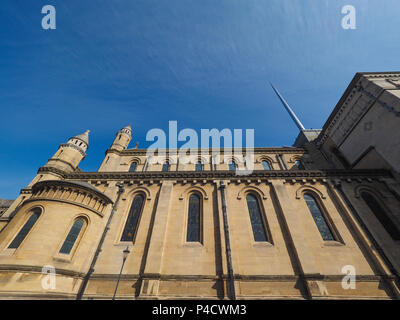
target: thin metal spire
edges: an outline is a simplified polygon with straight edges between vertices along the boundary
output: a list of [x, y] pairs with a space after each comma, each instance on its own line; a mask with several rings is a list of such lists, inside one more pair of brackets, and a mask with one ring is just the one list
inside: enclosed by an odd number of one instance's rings
[[300, 131], [305, 130], [304, 126], [302, 124], [293, 111], [285, 100], [271, 82], [269, 83], [281, 101], [287, 111], [296, 125], [299, 129]]

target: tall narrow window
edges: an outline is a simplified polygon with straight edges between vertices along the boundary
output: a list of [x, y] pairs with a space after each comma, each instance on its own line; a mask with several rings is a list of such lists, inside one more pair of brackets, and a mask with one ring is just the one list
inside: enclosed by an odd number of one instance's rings
[[168, 161], [164, 162], [164, 163], [162, 167], [162, 171], [164, 172], [169, 171], [169, 166], [170, 166]]
[[296, 167], [300, 170], [305, 170], [305, 168], [301, 160], [296, 160], [295, 163]]
[[229, 163], [229, 170], [231, 171], [235, 171], [237, 167], [236, 163], [234, 162], [236, 161], [231, 160]]
[[259, 204], [256, 196], [252, 195], [253, 194], [248, 194], [246, 197], [249, 214], [253, 232], [254, 240], [257, 242], [263, 242], [268, 241], [266, 231], [265, 224], [264, 224]]
[[314, 197], [308, 194], [304, 194], [304, 198], [309, 209], [315, 222], [320, 233], [324, 241], [336, 240], [333, 235], [333, 234], [324, 217], [319, 206], [318, 205]]
[[366, 192], [361, 192], [361, 196], [368, 206], [385, 229], [392, 238], [394, 240], [400, 240], [400, 234], [399, 230], [393, 222], [388, 216], [384, 209], [381, 206], [378, 202], [371, 194]]
[[73, 248], [78, 237], [81, 232], [84, 225], [85, 225], [85, 221], [83, 218], [79, 218], [74, 221], [74, 222], [62, 246], [59, 252], [59, 253], [64, 254], [70, 254], [72, 249]]
[[143, 195], [139, 194], [134, 199], [131, 206], [125, 226], [123, 232], [121, 239], [121, 241], [133, 241], [134, 238], [137, 231], [138, 224], [141, 212], [143, 207], [144, 197]]
[[198, 161], [195, 166], [195, 171], [203, 171], [203, 164], [199, 161]]
[[130, 165], [129, 172], [133, 172], [136, 171], [137, 166], [137, 162], [134, 162]]
[[192, 194], [189, 199], [188, 214], [187, 232], [187, 236], [186, 241], [189, 242], [201, 242], [201, 201], [200, 197], [196, 194]]
[[7, 248], [14, 249], [15, 249], [19, 247], [19, 246], [25, 238], [32, 228], [38, 219], [41, 214], [41, 210], [38, 208], [34, 210], [34, 211], [17, 235]]
[[264, 160], [263, 159], [262, 163], [264, 170], [271, 170], [271, 167], [268, 161]]

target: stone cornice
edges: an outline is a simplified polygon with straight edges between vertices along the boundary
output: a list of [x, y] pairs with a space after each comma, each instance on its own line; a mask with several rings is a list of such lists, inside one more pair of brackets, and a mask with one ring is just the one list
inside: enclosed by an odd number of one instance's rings
[[82, 207], [92, 211], [102, 217], [104, 214], [105, 208], [111, 203], [113, 203], [111, 199], [91, 185], [85, 182], [79, 182], [60, 180], [45, 180], [37, 183], [32, 186], [32, 196], [24, 203], [36, 201], [52, 201], [61, 202]]
[[361, 72], [357, 73], [367, 78], [395, 78], [400, 77], [400, 71], [395, 71], [391, 72]]
[[101, 199], [104, 203], [108, 204], [113, 202], [110, 198], [98, 190], [94, 187], [90, 185], [87, 185], [79, 184], [73, 181], [57, 180], [44, 180], [39, 182], [38, 182], [32, 186], [32, 191], [33, 195], [36, 195], [36, 192], [44, 187], [55, 187], [62, 188], [67, 189], [65, 188], [76, 189], [84, 189], [82, 190], [88, 193], [91, 193], [95, 196]]
[[24, 188], [20, 190], [20, 194], [30, 194], [32, 193], [32, 189], [30, 188]]
[[256, 170], [248, 175], [238, 175], [231, 171], [204, 171], [200, 172], [196, 171], [175, 171], [165, 172], [157, 171], [135, 172], [91, 172], [69, 173], [63, 172], [58, 169], [47, 167], [42, 167], [39, 172], [56, 170], [59, 175], [68, 180], [95, 181], [110, 181], [114, 180], [119, 181], [136, 181], [140, 182], [146, 180], [154, 181], [167, 180], [177, 180], [181, 179], [193, 181], [212, 180], [224, 179], [231, 180], [238, 180], [245, 181], [251, 179], [282, 179], [289, 180], [326, 178], [345, 179], [366, 179], [370, 178], [378, 179], [384, 177], [391, 177], [390, 171], [384, 170], [273, 170], [269, 171], [261, 170]]
[[[288, 147], [266, 147], [264, 148], [254, 148], [253, 150], [255, 154], [268, 153], [305, 153], [308, 151], [304, 148]], [[120, 152], [114, 149], [107, 149], [106, 153], [112, 152], [121, 155], [141, 155], [145, 156], [150, 149], [129, 149], [121, 151]], [[219, 149], [195, 149], [191, 151], [200, 155], [205, 151], [211, 156], [214, 151], [222, 155], [224, 154], [224, 147]], [[179, 154], [179, 149], [164, 149], [165, 153], [166, 155], [171, 154]], [[246, 149], [244, 148], [236, 152], [246, 154]], [[237, 149], [231, 148], [231, 154], [234, 154]], [[187, 154], [189, 155], [189, 151]], [[157, 153], [154, 154], [157, 155]]]

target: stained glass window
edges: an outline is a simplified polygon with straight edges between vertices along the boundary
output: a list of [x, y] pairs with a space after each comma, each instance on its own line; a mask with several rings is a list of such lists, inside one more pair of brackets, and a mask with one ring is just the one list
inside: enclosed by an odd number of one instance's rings
[[305, 168], [303, 164], [300, 160], [296, 160], [295, 163], [296, 167], [300, 170], [305, 170]]
[[304, 194], [304, 198], [309, 209], [315, 222], [320, 233], [323, 239], [324, 240], [328, 241], [329, 240], [335, 240], [335, 239], [332, 232], [327, 223], [314, 197], [308, 194]]
[[271, 168], [269, 162], [265, 160], [263, 160], [262, 163], [264, 170], [271, 170]]
[[74, 223], [69, 232], [59, 252], [59, 253], [64, 254], [70, 254], [71, 251], [83, 227], [85, 223], [84, 219], [83, 218], [79, 218], [74, 221]]
[[137, 166], [137, 162], [134, 162], [130, 165], [129, 172], [134, 172], [136, 170]]
[[258, 201], [256, 197], [257, 196], [251, 195], [253, 194], [248, 194], [246, 197], [252, 228], [253, 232], [254, 240], [257, 242], [263, 242], [268, 241], [264, 223], [262, 217]]
[[30, 231], [33, 226], [36, 222], [41, 214], [41, 210], [40, 209], [36, 209], [22, 228], [18, 233], [17, 235], [8, 247], [8, 248], [13, 249], [15, 249], [19, 247], [19, 246], [25, 238]]
[[168, 171], [169, 171], [169, 162], [164, 162], [163, 167], [162, 165], [162, 170], [163, 172]]
[[229, 170], [231, 171], [235, 171], [237, 167], [235, 162], [234, 161], [230, 161], [229, 164]]
[[143, 205], [144, 199], [143, 195], [139, 194], [134, 199], [131, 206], [125, 226], [123, 232], [121, 239], [121, 241], [133, 241], [134, 237], [136, 233], [139, 220]]
[[200, 197], [196, 194], [192, 194], [189, 199], [188, 213], [187, 234], [187, 239], [185, 239], [189, 242], [200, 242], [201, 240], [200, 236], [201, 218], [201, 206], [200, 201], [201, 201]]
[[400, 234], [399, 230], [392, 221], [387, 215], [385, 211], [377, 201], [371, 194], [366, 192], [361, 192], [361, 196], [371, 210], [392, 238], [394, 240], [400, 240]]
[[203, 164], [199, 161], [198, 161], [195, 166], [195, 171], [202, 171], [203, 169]]

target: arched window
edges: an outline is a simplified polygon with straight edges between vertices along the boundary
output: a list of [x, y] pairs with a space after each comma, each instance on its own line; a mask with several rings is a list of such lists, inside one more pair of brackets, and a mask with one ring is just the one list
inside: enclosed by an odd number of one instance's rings
[[324, 216], [321, 211], [321, 210], [314, 197], [308, 194], [305, 194], [304, 197], [306, 203], [310, 211], [319, 231], [324, 241], [336, 240]]
[[59, 253], [64, 254], [70, 254], [72, 249], [74, 246], [83, 228], [86, 223], [84, 218], [79, 218], [74, 221], [74, 222], [62, 246], [59, 252]]
[[129, 172], [134, 172], [136, 170], [137, 166], [137, 162], [132, 162], [131, 166], [130, 164]]
[[133, 241], [135, 237], [137, 230], [138, 225], [140, 216], [142, 211], [144, 201], [144, 197], [141, 193], [134, 198], [134, 199], [131, 206], [125, 226], [122, 234], [121, 241]]
[[300, 170], [305, 170], [305, 168], [301, 160], [296, 160], [295, 163], [296, 167]]
[[229, 170], [231, 171], [235, 171], [237, 167], [236, 163], [234, 162], [236, 161], [231, 160], [229, 163]]
[[187, 233], [186, 242], [201, 242], [201, 200], [200, 196], [196, 194], [192, 194], [189, 199], [188, 212]]
[[195, 171], [203, 171], [203, 165], [201, 161], [198, 161], [195, 165]]
[[164, 162], [164, 163], [162, 167], [162, 171], [164, 172], [169, 171], [169, 166], [170, 166], [168, 161]]
[[264, 170], [271, 170], [271, 167], [269, 162], [265, 160], [263, 160], [262, 163]]
[[264, 221], [263, 220], [262, 215], [257, 197], [256, 196], [252, 194], [248, 194], [246, 197], [249, 214], [253, 232], [254, 240], [257, 242], [263, 242], [268, 241], [265, 225]]
[[361, 192], [361, 196], [368, 206], [369, 208], [374, 214], [388, 233], [392, 238], [394, 240], [400, 240], [400, 234], [399, 230], [393, 222], [388, 216], [384, 209], [382, 207], [375, 198], [370, 193], [366, 192]]
[[26, 237], [40, 216], [41, 214], [41, 209], [37, 208], [36, 208], [32, 214], [13, 240], [8, 247], [10, 249], [15, 249], [19, 247], [19, 246]]

